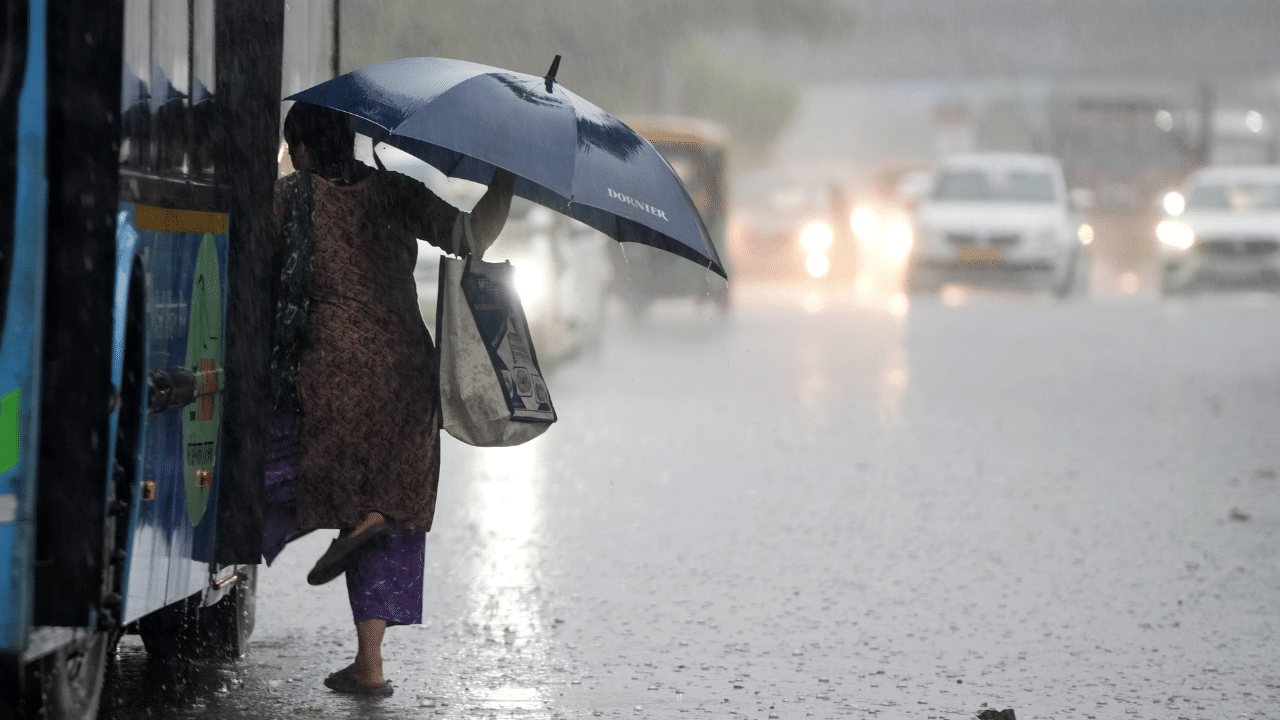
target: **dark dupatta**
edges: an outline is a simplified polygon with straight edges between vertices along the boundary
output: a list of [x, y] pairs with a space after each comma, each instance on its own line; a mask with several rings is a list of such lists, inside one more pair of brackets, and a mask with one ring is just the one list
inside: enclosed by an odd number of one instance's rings
[[310, 295], [312, 218], [314, 187], [310, 173], [296, 172], [286, 178], [283, 187], [287, 209], [282, 228], [277, 263], [277, 282], [270, 365], [272, 400], [278, 413], [297, 415], [301, 412], [296, 390], [299, 357], [307, 342], [306, 321]]

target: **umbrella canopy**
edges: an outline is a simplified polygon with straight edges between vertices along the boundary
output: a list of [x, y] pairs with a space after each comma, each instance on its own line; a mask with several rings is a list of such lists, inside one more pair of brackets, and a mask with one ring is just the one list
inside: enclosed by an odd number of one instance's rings
[[622, 242], [636, 242], [669, 251], [725, 276], [720, 258], [695, 207], [675, 172], [650, 144], [616, 118], [554, 82], [559, 56], [546, 77], [536, 77], [469, 62], [439, 58], [409, 58], [382, 63], [342, 75], [286, 98], [331, 108], [351, 115], [356, 131], [415, 155], [450, 176], [488, 184], [497, 166], [517, 176], [514, 193], [578, 220]]

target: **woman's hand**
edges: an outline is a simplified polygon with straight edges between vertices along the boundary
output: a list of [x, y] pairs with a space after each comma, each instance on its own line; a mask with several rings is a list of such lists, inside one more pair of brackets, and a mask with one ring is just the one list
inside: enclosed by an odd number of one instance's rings
[[509, 172], [500, 168], [496, 169], [488, 190], [471, 211], [471, 221], [472, 239], [475, 245], [473, 251], [477, 257], [481, 257], [497, 238], [504, 226], [509, 213], [515, 177]]

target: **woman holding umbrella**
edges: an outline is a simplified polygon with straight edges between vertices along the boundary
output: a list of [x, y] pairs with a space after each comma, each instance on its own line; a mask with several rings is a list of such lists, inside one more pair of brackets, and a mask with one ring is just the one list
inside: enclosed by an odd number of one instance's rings
[[328, 676], [325, 686], [349, 694], [390, 695], [393, 687], [382, 676], [381, 644], [386, 626], [422, 622], [425, 535], [433, 518], [439, 469], [439, 400], [433, 344], [420, 315], [413, 275], [418, 238], [455, 255], [482, 254], [502, 230], [509, 210], [514, 179], [508, 172], [496, 170], [487, 192], [469, 214], [459, 210], [410, 177], [365, 165], [354, 158], [354, 133], [344, 113], [299, 101], [286, 115], [284, 134], [296, 172], [277, 182], [274, 207], [279, 243], [271, 373], [276, 408], [268, 470], [268, 559], [286, 542], [314, 529], [337, 528], [341, 533], [308, 575], [309, 584], [323, 584], [345, 572], [359, 646], [353, 664]]

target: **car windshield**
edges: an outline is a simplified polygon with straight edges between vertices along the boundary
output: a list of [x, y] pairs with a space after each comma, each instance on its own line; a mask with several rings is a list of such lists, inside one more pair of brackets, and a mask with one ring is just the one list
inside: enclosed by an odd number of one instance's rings
[[1217, 183], [1200, 185], [1192, 190], [1188, 197], [1186, 205], [1188, 209], [1213, 210], [1226, 210], [1234, 212], [1253, 212], [1267, 210], [1280, 210], [1280, 181], [1267, 183], [1263, 182]]
[[740, 207], [781, 217], [792, 217], [821, 211], [828, 201], [830, 190], [824, 186], [811, 182], [792, 180], [780, 182], [773, 178], [744, 178], [733, 185], [732, 189], [737, 203]]
[[970, 202], [1007, 202], [1050, 203], [1057, 199], [1052, 177], [1049, 173], [1020, 170], [998, 173], [981, 170], [952, 170], [943, 173], [935, 189], [934, 198], [943, 201]]
[[819, 205], [819, 193], [813, 188], [798, 184], [782, 186], [773, 189], [767, 194], [766, 203], [770, 210], [787, 213], [807, 211]]

